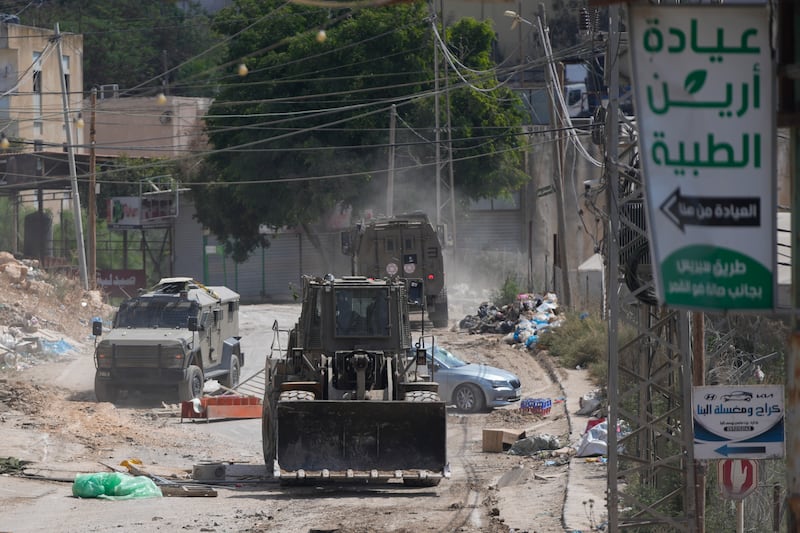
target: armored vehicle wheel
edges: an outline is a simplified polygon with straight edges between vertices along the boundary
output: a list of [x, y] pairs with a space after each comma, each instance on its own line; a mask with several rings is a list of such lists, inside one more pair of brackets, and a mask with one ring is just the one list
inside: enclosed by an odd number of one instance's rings
[[240, 364], [238, 354], [232, 354], [229, 372], [222, 380], [222, 385], [227, 388], [232, 389], [236, 387], [239, 383], [240, 377]]
[[458, 410], [465, 412], [474, 413], [479, 412], [484, 409], [485, 400], [483, 394], [479, 388], [474, 385], [466, 383], [468, 384], [463, 384], [456, 388], [453, 395], [453, 400]]
[[186, 369], [186, 378], [178, 385], [178, 391], [179, 401], [189, 401], [194, 398], [198, 398], [202, 396], [204, 381], [202, 370], [193, 364]]
[[447, 305], [447, 300], [446, 291], [445, 288], [435, 300], [436, 311], [429, 313], [429, 317], [434, 327], [439, 328], [446, 328], [449, 324], [449, 315]]
[[96, 374], [94, 385], [95, 395], [98, 402], [113, 402], [117, 400], [118, 394], [118, 389], [115, 383], [111, 381], [107, 381], [99, 379]]

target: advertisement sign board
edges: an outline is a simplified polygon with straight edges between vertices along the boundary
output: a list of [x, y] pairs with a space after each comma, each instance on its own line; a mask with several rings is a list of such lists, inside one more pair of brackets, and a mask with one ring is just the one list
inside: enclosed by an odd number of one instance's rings
[[780, 458], [784, 456], [784, 387], [780, 385], [739, 385], [735, 386], [693, 386], [693, 409], [694, 455], [695, 459], [711, 459], [742, 458], [755, 459]]
[[774, 68], [771, 53], [768, 9], [764, 6], [708, 6], [688, 5], [661, 6], [630, 4], [630, 38], [640, 156], [644, 180], [645, 202], [658, 302], [671, 306], [715, 310], [758, 310], [775, 308], [776, 214]]

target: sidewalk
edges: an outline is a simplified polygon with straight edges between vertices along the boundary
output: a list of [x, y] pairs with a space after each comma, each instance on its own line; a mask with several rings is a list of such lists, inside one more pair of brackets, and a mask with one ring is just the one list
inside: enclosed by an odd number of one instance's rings
[[[569, 477], [563, 511], [563, 522], [567, 532], [584, 532], [601, 531], [596, 528], [607, 521], [606, 499], [607, 479], [607, 465], [596, 458], [580, 457], [572, 457], [569, 466]], [[580, 408], [580, 398], [596, 389], [591, 383], [586, 370], [565, 369], [568, 378], [562, 380], [562, 386], [567, 393], [566, 398], [566, 410], [569, 416], [570, 438], [570, 445], [575, 446], [579, 443], [586, 427], [589, 417], [575, 414]]]

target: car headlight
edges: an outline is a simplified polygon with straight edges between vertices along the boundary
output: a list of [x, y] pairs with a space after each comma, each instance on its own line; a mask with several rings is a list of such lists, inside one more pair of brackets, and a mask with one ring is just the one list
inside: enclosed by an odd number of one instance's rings
[[500, 388], [511, 388], [510, 384], [506, 381], [500, 380], [491, 380], [490, 382], [493, 388], [497, 389]]

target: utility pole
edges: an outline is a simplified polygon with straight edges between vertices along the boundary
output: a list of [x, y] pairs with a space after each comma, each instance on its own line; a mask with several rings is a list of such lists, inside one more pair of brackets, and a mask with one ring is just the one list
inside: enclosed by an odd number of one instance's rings
[[[705, 384], [705, 327], [704, 320], [705, 314], [694, 310], [691, 314], [692, 365], [692, 381], [694, 386], [701, 386]], [[696, 533], [705, 533], [705, 508], [706, 500], [705, 496], [706, 484], [706, 464], [702, 461], [695, 459], [694, 463], [695, 475], [695, 500], [697, 512], [696, 519]]]
[[[562, 135], [563, 124], [559, 110], [561, 106], [556, 105], [560, 98], [561, 86], [560, 75], [556, 72], [551, 45], [549, 41], [549, 31], [543, 20], [545, 11], [540, 3], [540, 13], [537, 19], [539, 31], [548, 63], [546, 70], [546, 79], [551, 92], [551, 128], [554, 141], [553, 150], [553, 158], [554, 176], [553, 183], [557, 200], [558, 231], [557, 248], [555, 257], [560, 264], [561, 272], [561, 284], [559, 298], [568, 309], [571, 305], [571, 292], [570, 288], [568, 258], [566, 242], [566, 224], [563, 169], [564, 164]], [[556, 262], [554, 258], [554, 266]]]
[[88, 281], [84, 238], [83, 234], [81, 208], [77, 180], [77, 176], [72, 135], [72, 121], [70, 116], [69, 99], [67, 90], [62, 51], [62, 40], [58, 22], [55, 26], [55, 36], [57, 44], [57, 60], [59, 65], [63, 110], [66, 134], [67, 149], [72, 189], [72, 198], [76, 238], [76, 251], [78, 255], [80, 273], [83, 290], [89, 290]]
[[393, 217], [393, 212], [394, 180], [395, 174], [395, 150], [396, 118], [397, 114], [396, 109], [396, 105], [392, 103], [390, 114], [389, 145], [389, 158], [388, 165], [387, 188], [387, 202], [386, 213], [388, 217]]
[[[459, 264], [457, 260], [457, 244], [455, 198], [454, 193], [454, 172], [453, 163], [451, 107], [449, 84], [449, 61], [445, 58], [444, 66], [445, 88], [446, 99], [447, 133], [448, 165], [448, 189], [449, 195], [447, 200], [450, 206], [449, 217], [450, 222], [449, 231], [452, 239], [453, 247], [451, 255], [454, 266]], [[442, 14], [442, 39], [446, 48], [447, 42], [446, 33], [444, 25], [444, 0], [440, 0], [440, 10]], [[442, 248], [448, 245], [445, 241], [441, 243]]]
[[96, 152], [95, 147], [96, 125], [96, 110], [97, 90], [94, 86], [91, 90], [91, 96], [90, 103], [91, 107], [90, 126], [90, 148], [89, 170], [90, 174], [88, 198], [88, 203], [89, 233], [88, 237], [89, 259], [89, 265], [88, 270], [90, 274], [89, 284], [89, 288], [93, 290], [96, 289], [97, 276], [96, 253]]
[[[436, 222], [437, 228], [441, 223], [441, 171], [440, 162], [441, 158], [440, 149], [440, 108], [439, 104], [440, 100], [439, 75], [439, 62], [438, 41], [434, 36], [433, 42], [434, 76], [434, 86], [435, 96], [434, 100], [435, 130], [435, 177], [436, 185], [435, 190], [436, 212]], [[433, 24], [436, 25], [436, 11], [435, 6], [432, 1], [431, 8], [433, 16]]]

